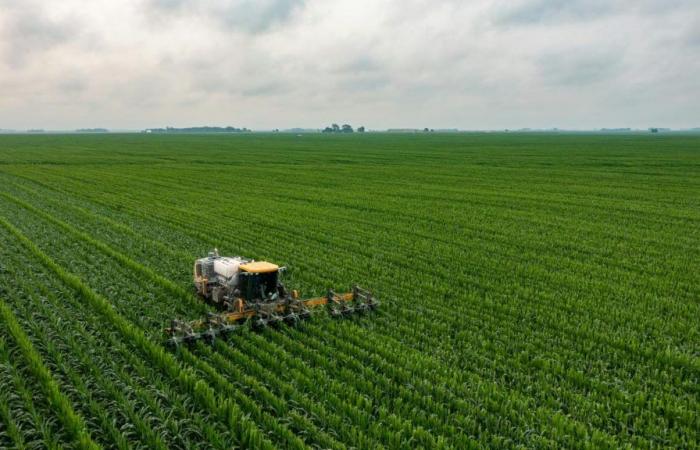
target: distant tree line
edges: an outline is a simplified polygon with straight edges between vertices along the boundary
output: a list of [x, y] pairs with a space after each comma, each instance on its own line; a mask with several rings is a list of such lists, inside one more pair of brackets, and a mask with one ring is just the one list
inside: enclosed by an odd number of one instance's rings
[[146, 129], [145, 132], [150, 133], [228, 133], [249, 132], [250, 130], [246, 128], [238, 128], [230, 126], [223, 127], [200, 126], [202, 127], [194, 127], [176, 128], [172, 127], [160, 128], [154, 128]]
[[[352, 133], [355, 131], [352, 126], [348, 124], [344, 124], [340, 126], [334, 122], [331, 126], [326, 127], [321, 131], [324, 133]], [[365, 132], [365, 126], [361, 126], [357, 128], [357, 132]]]

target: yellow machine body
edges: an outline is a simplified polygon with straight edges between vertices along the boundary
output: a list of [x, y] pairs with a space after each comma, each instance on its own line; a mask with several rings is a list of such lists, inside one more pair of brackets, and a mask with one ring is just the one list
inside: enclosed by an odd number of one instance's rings
[[252, 273], [266, 273], [275, 272], [279, 270], [279, 266], [265, 261], [256, 261], [240, 265], [239, 268], [242, 271]]

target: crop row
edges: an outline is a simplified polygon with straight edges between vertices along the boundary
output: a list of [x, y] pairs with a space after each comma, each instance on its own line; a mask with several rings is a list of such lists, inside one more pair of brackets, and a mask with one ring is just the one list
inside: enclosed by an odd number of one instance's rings
[[[260, 409], [254, 403], [249, 400], [245, 402], [245, 397], [241, 397], [241, 395], [236, 391], [231, 389], [224, 383], [219, 382], [219, 387], [223, 390], [229, 389], [229, 394], [234, 398], [238, 398], [239, 401], [246, 404], [247, 411], [253, 412]], [[303, 428], [308, 432], [310, 428], [308, 424], [304, 424], [303, 420], [299, 419]], [[211, 377], [215, 379], [219, 376], [215, 373], [212, 373], [211, 369], [209, 369], [208, 372]], [[186, 353], [186, 351], [182, 349], [181, 353]], [[274, 404], [280, 404], [278, 402]], [[257, 419], [261, 419], [258, 416]], [[270, 399], [269, 395], [267, 398]], [[269, 426], [274, 426], [273, 424]]]
[[[555, 273], [548, 269], [534, 271], [537, 277], [534, 286], [546, 285], [552, 292], [551, 299], [547, 299], [551, 306], [561, 308], [560, 304], [564, 305], [569, 304], [563, 312], [567, 315], [579, 314], [579, 309], [573, 306], [577, 300], [573, 297], [573, 302], [570, 298], [572, 293], [580, 292], [581, 287], [581, 280], [573, 275], [567, 277], [565, 269], [565, 261], [553, 260], [553, 265], [558, 261], [560, 267]], [[499, 280], [501, 291], [507, 283], [507, 278], [516, 274], [520, 276], [526, 275], [521, 270], [494, 266], [490, 267], [491, 263], [486, 262], [486, 271], [478, 273], [468, 273], [472, 269], [464, 268], [467, 273], [460, 274], [470, 276], [465, 288], [481, 285], [485, 289], [495, 285], [483, 285], [484, 280], [484, 273], [488, 273], [491, 278], [495, 274], [503, 273], [503, 281]], [[614, 311], [610, 311], [610, 303], [606, 302], [608, 310], [599, 317], [595, 317], [599, 323], [615, 319], [611, 326], [615, 328], [633, 326], [638, 324], [624, 303], [619, 305]], [[687, 310], [693, 303], [674, 301], [666, 301], [660, 302], [656, 300], [649, 304], [650, 311], [644, 311], [649, 316], [668, 316], [674, 309], [679, 308], [674, 314], [680, 316], [693, 312]], [[660, 328], [657, 336], [678, 335], [678, 340], [673, 344], [678, 345], [678, 341], [687, 343], [686, 331], [693, 331], [673, 328], [669, 328], [669, 320], [660, 319], [652, 323], [644, 323], [644, 334], [648, 334], [652, 325]], [[487, 260], [486, 255], [498, 255], [502, 252], [503, 244], [497, 241], [496, 245], [487, 248], [483, 258]], [[610, 287], [597, 280], [593, 286], [585, 286], [585, 292], [590, 292], [592, 288], [601, 291], [601, 297], [605, 291], [609, 292]], [[435, 251], [440, 251], [449, 254], [450, 249], [447, 243], [443, 246], [437, 246], [432, 242]], [[572, 274], [578, 273], [590, 266], [581, 266], [575, 265], [570, 268]], [[516, 253], [509, 253], [502, 256], [517, 260], [525, 257]], [[627, 294], [629, 287], [619, 292], [619, 297], [624, 298]], [[572, 280], [566, 284], [562, 284], [562, 275]], [[579, 316], [575, 320], [585, 320], [589, 317]], [[536, 267], [528, 266], [527, 270], [531, 271]], [[383, 255], [391, 259], [393, 254]], [[561, 291], [571, 292], [565, 296]], [[449, 271], [450, 267], [446, 267], [444, 271]], [[522, 253], [522, 248], [516, 251]], [[294, 214], [293, 209], [289, 214]], [[454, 256], [459, 258], [459, 253]], [[387, 238], [391, 235], [387, 234]], [[556, 273], [556, 277], [552, 274]]]
[[[146, 448], [163, 447], [153, 428], [168, 436], [168, 448], [182, 448], [203, 433], [208, 437], [207, 441], [218, 448], [228, 448], [231, 444], [216, 435], [222, 432], [227, 435], [227, 429], [214, 430], [209, 424], [211, 417], [192, 410], [186, 395], [173, 389], [171, 380], [155, 371], [138, 358], [130, 344], [119, 339], [118, 333], [109, 329], [101, 318], [85, 308], [73, 293], [48, 273], [37, 270], [26, 276], [20, 269], [12, 285], [22, 289], [16, 296], [26, 301], [18, 304], [18, 308], [24, 308], [24, 317], [32, 317], [27, 326], [36, 335], [51, 336], [44, 340], [45, 358], [58, 360], [54, 372], [65, 374], [67, 384], [74, 385], [69, 390], [79, 396], [75, 405], [91, 405], [85, 416], [102, 418], [101, 426], [111, 428], [111, 422], [120, 417], [125, 417], [119, 427], [126, 427], [132, 424], [138, 428], [127, 435], [130, 448], [134, 446], [140, 437], [147, 439]], [[15, 261], [25, 267], [33, 264], [31, 259], [19, 258]], [[111, 444], [120, 442], [117, 438], [108, 440]], [[107, 434], [114, 436], [115, 430], [109, 430]], [[133, 435], [136, 431], [143, 436], [137, 437]], [[117, 405], [121, 405], [125, 412], [121, 412]], [[34, 292], [39, 285], [38, 297]]]
[[105, 298], [93, 291], [76, 276], [67, 272], [16, 228], [4, 219], [0, 219], [0, 224], [5, 228], [45, 267], [55, 275], [101, 316], [104, 323], [113, 327], [155, 367], [162, 371], [165, 376], [194, 398], [204, 411], [210, 411], [223, 422], [229, 424], [235, 432], [240, 443], [257, 447], [265, 445], [265, 440], [254, 425], [247, 419], [236, 405], [225, 398], [219, 398], [215, 391], [205, 382], [188, 370], [181, 367], [172, 355], [146, 337], [142, 330], [119, 314]]
[[[213, 149], [221, 164], [209, 164], [186, 148], [151, 151], [126, 164], [105, 164], [93, 158], [72, 166], [3, 165], [0, 204], [6, 231], [20, 243], [6, 252], [8, 264], [43, 264], [43, 270], [24, 281], [17, 271], [9, 283], [18, 286], [8, 300], [21, 326], [77, 412], [102, 420], [86, 422], [96, 443], [133, 441], [151, 447], [179, 447], [196, 440], [196, 429], [208, 430], [202, 440], [220, 448], [236, 443], [297, 447], [468, 447], [655, 446], [692, 447], [698, 445], [699, 328], [687, 319], [698, 314], [696, 273], [698, 217], [688, 196], [696, 185], [673, 165], [655, 175], [660, 155], [642, 152], [637, 174], [619, 167], [598, 167], [581, 154], [572, 164], [583, 177], [567, 180], [572, 166], [530, 159], [522, 169], [502, 153], [492, 151], [489, 167], [479, 153], [452, 151], [359, 150], [365, 159], [360, 167], [349, 163], [357, 158], [295, 146], [285, 160], [252, 164], [247, 154], [231, 159]], [[372, 317], [336, 322], [318, 316], [298, 329], [269, 330], [259, 335], [246, 331], [212, 347], [198, 346], [162, 356], [160, 331], [170, 317], [195, 318], [207, 310], [188, 293], [191, 260], [216, 245], [220, 250], [290, 264], [288, 283], [308, 293], [368, 280], [384, 304]], [[87, 355], [107, 341], [131, 369], [122, 373], [102, 352], [95, 365]], [[215, 194], [201, 179], [248, 180], [228, 195]], [[244, 441], [241, 424], [227, 420], [238, 411], [261, 440]], [[13, 419], [9, 408], [31, 410], [28, 406], [0, 397], [0, 413]], [[26, 435], [10, 425], [0, 431], [0, 440], [19, 441]], [[122, 405], [114, 410], [120, 425], [108, 426], [106, 411], [110, 401]], [[303, 162], [313, 156], [322, 160], [312, 167], [329, 169], [317, 175]], [[440, 162], [453, 164], [433, 173], [424, 166]], [[62, 329], [73, 315], [83, 322]], [[150, 389], [149, 376], [159, 380], [157, 390]], [[83, 326], [90, 330], [84, 338], [76, 332]], [[16, 303], [25, 293], [32, 304]], [[639, 186], [652, 175], [654, 185]]]
[[[556, 300], [558, 299], [554, 299], [552, 300]], [[648, 329], [647, 330], [648, 332]], [[687, 336], [686, 335], [686, 337], [687, 337]]]
[[[120, 280], [121, 278], [119, 273], [112, 272], [112, 275], [118, 277]], [[137, 321], [140, 319], [137, 317], [132, 317], [133, 320]], [[73, 269], [77, 268], [77, 264], [73, 264]], [[249, 403], [248, 406], [252, 408], [255, 406]], [[45, 234], [46, 230], [47, 229], [43, 229], [42, 230]], [[26, 222], [22, 225], [25, 226], [27, 225]], [[51, 237], [47, 236], [50, 241]], [[128, 281], [123, 281], [126, 283], [130, 282], [127, 280]], [[134, 280], [134, 282], [139, 282], [136, 280]], [[212, 376], [217, 376], [214, 374], [212, 374]], [[96, 261], [91, 261], [94, 262]], [[102, 267], [104, 266], [99, 266]]]

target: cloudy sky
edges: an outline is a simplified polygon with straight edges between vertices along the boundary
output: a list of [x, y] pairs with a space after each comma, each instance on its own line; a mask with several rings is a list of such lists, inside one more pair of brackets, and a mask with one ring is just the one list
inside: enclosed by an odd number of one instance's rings
[[361, 124], [374, 129], [393, 127], [456, 127], [464, 129], [490, 129], [528, 127], [590, 128], [605, 127], [700, 127], [700, 1], [696, 0], [429, 0], [120, 0], [0, 0], [0, 128], [70, 129], [79, 127], [140, 128], [157, 126], [230, 125], [259, 129], [324, 126], [331, 122]]

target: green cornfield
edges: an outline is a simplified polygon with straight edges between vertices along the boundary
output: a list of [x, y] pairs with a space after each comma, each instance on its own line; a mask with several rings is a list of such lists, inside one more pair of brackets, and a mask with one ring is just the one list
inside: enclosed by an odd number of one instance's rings
[[[435, 134], [372, 133], [345, 135], [248, 133], [231, 135], [0, 135], [0, 448], [228, 449], [233, 448], [413, 449], [418, 448], [696, 448], [700, 445], [700, 137], [689, 134]], [[168, 349], [163, 331], [172, 318], [195, 320], [210, 311], [192, 292], [192, 263], [216, 246], [222, 255], [240, 255], [288, 266], [284, 283], [307, 297], [358, 284], [371, 290], [382, 303], [376, 312], [339, 320], [321, 313], [297, 326], [253, 331], [245, 327], [225, 340]]]

